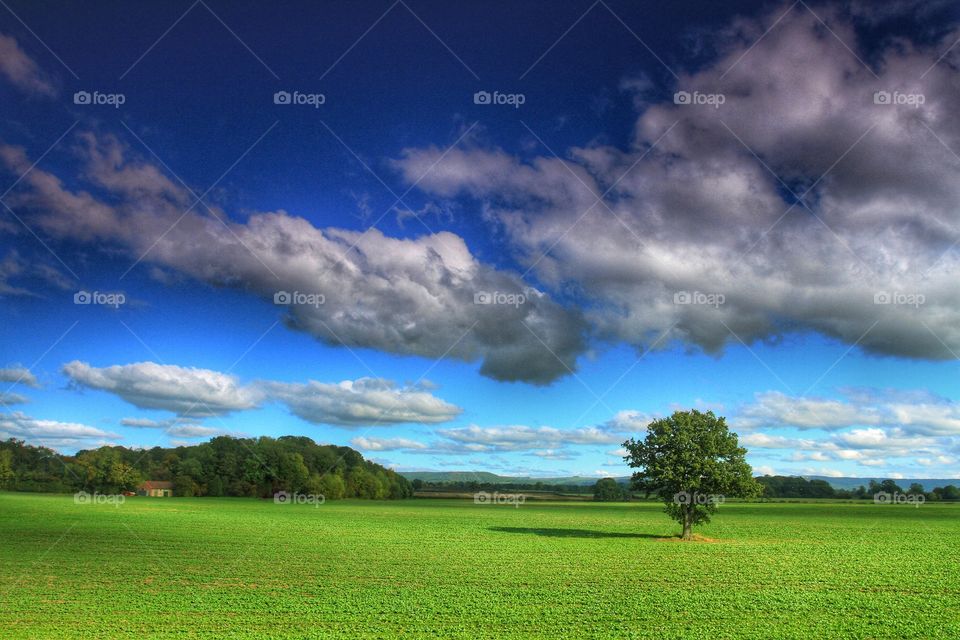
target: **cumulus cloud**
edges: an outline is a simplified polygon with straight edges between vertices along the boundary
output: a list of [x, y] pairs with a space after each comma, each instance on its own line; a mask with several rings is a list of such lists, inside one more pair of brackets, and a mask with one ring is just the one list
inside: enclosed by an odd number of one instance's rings
[[40, 384], [34, 374], [30, 372], [27, 368], [20, 366], [13, 366], [5, 368], [0, 368], [0, 382], [4, 383], [19, 384], [34, 388], [39, 388]]
[[180, 415], [203, 416], [218, 415], [255, 408], [263, 398], [263, 393], [251, 386], [242, 386], [236, 377], [207, 369], [191, 368], [146, 362], [97, 368], [80, 361], [73, 361], [63, 365], [63, 372], [78, 386], [110, 392], [138, 407], [146, 409], [161, 409], [174, 412]]
[[258, 381], [245, 385], [235, 376], [211, 370], [145, 362], [99, 368], [74, 360], [61, 368], [75, 386], [109, 392], [140, 408], [168, 410], [177, 414], [179, 419], [123, 418], [121, 425], [135, 428], [160, 428], [183, 437], [196, 425], [183, 424], [183, 418], [214, 416], [257, 408], [267, 401], [281, 402], [295, 415], [311, 423], [351, 427], [416, 423], [431, 424], [449, 421], [459, 415], [462, 409], [435, 396], [420, 385], [401, 387], [386, 379], [364, 378], [333, 383], [310, 381], [304, 384], [269, 381]]
[[[488, 456], [510, 453], [518, 453], [549, 460], [573, 460], [581, 454], [575, 448], [619, 445], [630, 435], [643, 430], [650, 419], [646, 414], [632, 410], [623, 410], [599, 425], [572, 429], [562, 429], [549, 426], [508, 425], [504, 426], [481, 426], [474, 424], [463, 427], [438, 429], [433, 433], [437, 437], [428, 442], [401, 438], [356, 438], [351, 442], [360, 448], [377, 451], [398, 450], [415, 453], [446, 456], [459, 456], [473, 454], [484, 454]], [[608, 450], [607, 455], [625, 455], [625, 449]]]
[[454, 453], [461, 452], [498, 452], [548, 450], [562, 449], [570, 445], [600, 445], [619, 444], [625, 439], [623, 435], [603, 428], [589, 427], [574, 429], [560, 429], [548, 426], [534, 427], [523, 425], [484, 427], [472, 425], [462, 428], [437, 430], [437, 433], [445, 439], [434, 444], [436, 450]]
[[655, 416], [634, 410], [625, 410], [617, 412], [610, 420], [603, 424], [603, 429], [611, 432], [620, 433], [638, 433], [645, 432], [648, 424], [658, 418]]
[[[742, 408], [739, 416], [732, 421], [735, 428], [761, 429], [740, 435], [740, 444], [752, 450], [788, 452], [787, 461], [846, 461], [862, 467], [889, 469], [893, 458], [901, 469], [912, 465], [940, 469], [939, 473], [947, 473], [953, 457], [946, 453], [955, 450], [960, 442], [960, 404], [927, 391], [859, 388], [840, 389], [841, 399], [815, 399], [788, 396], [776, 392], [758, 393], [754, 402]], [[825, 438], [800, 438], [770, 432], [784, 429], [806, 431], [819, 429], [829, 433]]]
[[364, 437], [356, 437], [351, 440], [351, 444], [356, 448], [367, 451], [387, 451], [424, 449], [428, 447], [425, 443], [405, 438], [386, 438]]
[[[960, 403], [925, 391], [904, 392], [895, 390], [845, 388], [840, 390], [841, 399], [814, 398], [791, 396], [776, 391], [757, 393], [753, 402], [741, 407], [732, 423], [735, 428], [749, 430], [760, 428], [777, 428], [788, 427], [803, 430], [825, 430], [834, 431], [852, 427], [872, 426], [901, 428], [906, 432], [925, 435], [960, 436]], [[758, 434], [752, 437], [748, 433], [743, 440], [754, 442], [759, 446], [765, 436]]]
[[57, 96], [57, 89], [48, 75], [37, 64], [32, 58], [25, 53], [13, 37], [0, 34], [0, 75], [22, 92], [32, 96], [39, 96], [51, 98]]
[[24, 404], [29, 402], [29, 398], [20, 394], [9, 392], [0, 392], [0, 406], [7, 406], [17, 404]]
[[879, 424], [882, 418], [874, 407], [850, 404], [840, 400], [819, 399], [802, 397], [792, 397], [776, 391], [755, 394], [755, 402], [743, 408], [739, 413], [735, 423], [738, 428], [748, 429], [772, 426], [789, 426], [801, 429], [838, 429], [857, 424]]
[[240, 434], [217, 428], [193, 424], [184, 424], [182, 425], [173, 426], [166, 430], [167, 435], [182, 438], [209, 438], [222, 435], [231, 435], [235, 436]]
[[[597, 144], [569, 149], [562, 157], [514, 155], [500, 149], [477, 146], [447, 152], [435, 147], [407, 148], [395, 163], [411, 185], [436, 163], [416, 186], [441, 199], [470, 197], [480, 202], [485, 215], [506, 236], [515, 257], [550, 287], [580, 292], [600, 333], [640, 346], [650, 346], [662, 335], [715, 353], [727, 344], [775, 338], [792, 331], [814, 331], [874, 353], [928, 359], [955, 359], [960, 349], [960, 288], [955, 287], [959, 253], [951, 250], [960, 238], [960, 183], [953, 179], [960, 167], [960, 122], [953, 116], [960, 92], [956, 77], [957, 49], [935, 64], [960, 34], [953, 30], [936, 43], [886, 42], [884, 48], [859, 42], [855, 23], [824, 6], [817, 17], [802, 4], [780, 6], [760, 20], [739, 20], [717, 36], [715, 60], [679, 77], [675, 90], [724, 95], [723, 106], [650, 102], [644, 94], [630, 147], [624, 148]], [[901, 96], [924, 95], [923, 105], [874, 103], [875, 91]], [[846, 46], [873, 62], [867, 69]]]
[[70, 423], [33, 418], [21, 412], [14, 412], [9, 414], [0, 415], [0, 439], [17, 438], [33, 444], [57, 448], [93, 447], [112, 444], [112, 440], [120, 437], [119, 435], [79, 423]]
[[281, 401], [298, 417], [315, 424], [329, 424], [346, 427], [389, 425], [405, 423], [439, 423], [451, 420], [460, 414], [461, 409], [429, 393], [415, 388], [397, 387], [392, 381], [375, 378], [362, 378], [354, 381], [349, 380], [334, 384], [311, 381], [305, 384], [272, 382], [266, 384], [265, 388], [272, 398]]
[[[245, 223], [233, 223], [222, 209], [197, 206], [184, 215], [193, 195], [167, 178], [154, 165], [131, 157], [128, 149], [115, 138], [81, 134], [80, 154], [87, 160], [81, 176], [93, 188], [110, 196], [102, 199], [85, 190], [70, 190], [61, 178], [35, 167], [8, 198], [47, 233], [81, 242], [109, 244], [138, 259], [208, 283], [239, 288], [274, 302], [276, 292], [291, 294], [285, 309], [287, 326], [309, 333], [327, 344], [378, 349], [393, 353], [481, 362], [481, 374], [497, 379], [545, 384], [576, 369], [576, 358], [585, 348], [586, 323], [577, 311], [566, 309], [510, 271], [499, 270], [476, 260], [461, 237], [445, 231], [409, 239], [390, 238], [374, 228], [362, 233], [338, 228], [318, 229], [304, 219], [280, 211], [252, 214]], [[22, 174], [33, 164], [21, 148], [0, 144], [0, 161], [13, 173]]]
[[138, 428], [167, 428], [175, 421], [169, 420], [165, 420], [161, 421], [144, 418], [124, 418], [119, 422], [123, 426]]

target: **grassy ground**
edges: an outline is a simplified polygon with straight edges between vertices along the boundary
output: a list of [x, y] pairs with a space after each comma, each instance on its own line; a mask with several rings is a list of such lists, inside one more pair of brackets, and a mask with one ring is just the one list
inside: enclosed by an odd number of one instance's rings
[[329, 502], [319, 507], [240, 499], [129, 499], [121, 506], [76, 504], [70, 496], [0, 493], [0, 638], [208, 637], [679, 638], [913, 638], [960, 637], [960, 505], [789, 504], [725, 504], [714, 523], [698, 531], [717, 542], [680, 543], [662, 539], [678, 530], [654, 504], [526, 503], [519, 507], [475, 504], [467, 501]]

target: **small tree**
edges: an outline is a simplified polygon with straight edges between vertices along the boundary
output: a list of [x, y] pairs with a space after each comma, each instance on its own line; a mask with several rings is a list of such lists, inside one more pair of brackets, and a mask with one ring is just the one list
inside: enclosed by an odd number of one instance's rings
[[704, 413], [692, 410], [674, 413], [671, 417], [652, 421], [647, 428], [647, 435], [643, 441], [629, 440], [622, 445], [628, 450], [625, 460], [631, 467], [641, 469], [632, 476], [632, 485], [634, 489], [659, 496], [665, 502], [665, 511], [683, 527], [682, 538], [689, 541], [692, 537], [692, 526], [708, 522], [718, 503], [726, 496], [748, 497], [758, 495], [763, 488], [752, 478], [752, 470], [745, 460], [746, 450], [738, 445], [737, 435], [729, 430], [723, 417], [717, 417], [710, 411]]
[[595, 483], [593, 491], [593, 499], [596, 501], [604, 501], [608, 502], [625, 501], [629, 499], [629, 493], [613, 478], [602, 478]]

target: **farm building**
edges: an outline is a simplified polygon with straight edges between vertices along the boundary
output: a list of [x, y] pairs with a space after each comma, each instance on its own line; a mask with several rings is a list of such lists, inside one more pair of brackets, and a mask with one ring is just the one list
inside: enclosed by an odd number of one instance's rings
[[173, 494], [173, 483], [169, 481], [151, 481], [145, 481], [138, 487], [137, 494], [142, 496], [159, 497], [171, 497]]

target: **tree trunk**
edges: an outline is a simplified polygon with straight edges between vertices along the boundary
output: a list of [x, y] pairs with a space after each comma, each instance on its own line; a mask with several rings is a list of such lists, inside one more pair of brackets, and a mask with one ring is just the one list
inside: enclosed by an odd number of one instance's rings
[[692, 540], [692, 511], [689, 507], [684, 511], [683, 526], [682, 539], [687, 541]]

